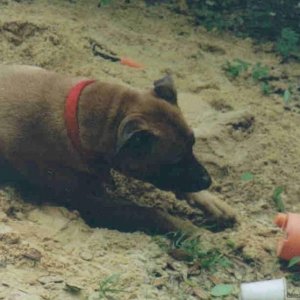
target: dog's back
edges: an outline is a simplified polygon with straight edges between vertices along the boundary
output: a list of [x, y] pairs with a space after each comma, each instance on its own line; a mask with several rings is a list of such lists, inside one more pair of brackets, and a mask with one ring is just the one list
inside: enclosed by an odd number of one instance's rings
[[4, 151], [12, 143], [9, 141], [14, 141], [19, 136], [24, 134], [24, 131], [28, 125], [23, 123], [31, 123], [33, 129], [39, 125], [37, 123], [41, 117], [47, 117], [47, 111], [51, 110], [50, 104], [47, 98], [43, 99], [41, 97], [43, 94], [42, 90], [47, 90], [46, 83], [47, 81], [49, 84], [49, 89], [53, 90], [51, 77], [52, 74], [38, 67], [24, 66], [20, 66], [16, 65], [12, 66], [4, 66], [0, 66], [0, 109], [0, 141], [2, 144], [1, 150]]
[[35, 167], [46, 162], [55, 163], [55, 160], [64, 161], [67, 166], [70, 157], [69, 152], [66, 151], [68, 139], [65, 131], [65, 126], [63, 116], [65, 98], [71, 86], [79, 79], [75, 78], [70, 78], [38, 67], [30, 66], [15, 65], [11, 66], [1, 65], [0, 68], [0, 155], [9, 161], [19, 170], [27, 170], [35, 164]]

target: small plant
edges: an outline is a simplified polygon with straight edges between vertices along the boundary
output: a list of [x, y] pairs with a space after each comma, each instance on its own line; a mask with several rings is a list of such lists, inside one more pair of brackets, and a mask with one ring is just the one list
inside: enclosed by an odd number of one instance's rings
[[168, 241], [164, 236], [158, 235], [156, 235], [152, 237], [152, 241], [156, 243], [162, 251], [168, 251], [169, 248]]
[[240, 59], [236, 59], [232, 62], [227, 61], [223, 68], [228, 76], [232, 78], [235, 78], [241, 74], [242, 72], [247, 71], [250, 65], [250, 64]]
[[209, 250], [201, 249], [199, 239], [191, 239], [187, 238], [186, 234], [179, 232], [172, 232], [167, 235], [170, 240], [169, 254], [170, 253], [175, 250], [179, 250], [185, 254], [184, 257], [186, 261], [195, 263], [196, 261], [200, 264], [203, 269], [213, 270], [217, 265], [225, 268], [230, 266], [231, 262], [217, 249], [211, 249]]
[[261, 90], [264, 95], [270, 95], [272, 92], [272, 88], [268, 81], [269, 79], [269, 73], [270, 71], [268, 66], [264, 65], [263, 66], [260, 62], [256, 63], [253, 67], [251, 64], [240, 59], [234, 59], [233, 62], [226, 61], [225, 65], [223, 65], [223, 69], [229, 77], [234, 78], [238, 77], [241, 73], [247, 71], [251, 65], [251, 70], [250, 70], [252, 78], [256, 83], [260, 82], [261, 84], [260, 83]]
[[111, 294], [115, 294], [126, 291], [123, 289], [118, 289], [113, 286], [115, 286], [117, 285], [120, 279], [120, 274], [114, 274], [112, 275], [107, 277], [102, 280], [99, 285], [99, 299], [108, 299]]
[[271, 94], [272, 90], [272, 89], [269, 83], [264, 81], [261, 83], [261, 90], [263, 94], [267, 96]]
[[281, 35], [277, 42], [276, 47], [276, 51], [282, 56], [285, 61], [294, 53], [298, 51], [299, 34], [293, 30], [289, 28], [283, 28], [281, 31]]
[[273, 195], [272, 197], [275, 204], [277, 208], [278, 213], [279, 212], [283, 212], [285, 211], [285, 207], [281, 197], [282, 192], [284, 191], [283, 187], [276, 187], [273, 193]]
[[98, 3], [98, 7], [106, 6], [110, 4], [112, 0], [99, 0]]
[[254, 80], [255, 81], [259, 81], [268, 79], [269, 75], [269, 68], [267, 66], [263, 65], [260, 63], [256, 63], [252, 70], [252, 77]]
[[244, 181], [250, 181], [254, 179], [254, 175], [250, 172], [245, 172], [241, 175], [241, 179]]

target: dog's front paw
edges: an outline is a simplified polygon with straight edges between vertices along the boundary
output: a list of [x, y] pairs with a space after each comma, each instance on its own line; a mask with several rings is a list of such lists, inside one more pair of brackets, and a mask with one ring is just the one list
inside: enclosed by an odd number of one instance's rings
[[214, 219], [221, 222], [237, 222], [237, 215], [235, 211], [226, 203], [213, 194], [207, 191], [202, 191], [198, 193], [187, 193], [184, 197], [191, 206], [198, 207], [206, 212]]

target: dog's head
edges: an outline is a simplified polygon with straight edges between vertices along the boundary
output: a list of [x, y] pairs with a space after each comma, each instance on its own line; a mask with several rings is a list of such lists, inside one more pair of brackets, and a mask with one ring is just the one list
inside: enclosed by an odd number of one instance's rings
[[154, 82], [154, 89], [147, 93], [139, 95], [138, 104], [126, 116], [122, 121], [118, 129], [116, 147], [115, 168], [126, 175], [149, 182], [162, 189], [181, 193], [190, 192], [196, 192], [208, 188], [211, 183], [211, 179], [205, 168], [198, 162], [193, 153], [193, 146], [195, 142], [195, 138], [193, 132], [187, 124], [177, 104], [177, 93], [172, 80], [171, 76], [167, 76]]

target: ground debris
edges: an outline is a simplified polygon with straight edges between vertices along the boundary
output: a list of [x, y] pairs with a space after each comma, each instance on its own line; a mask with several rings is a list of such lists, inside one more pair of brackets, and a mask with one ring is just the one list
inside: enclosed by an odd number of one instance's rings
[[34, 261], [40, 261], [42, 257], [42, 253], [38, 250], [34, 248], [30, 248], [26, 250], [23, 254], [24, 257], [30, 259]]
[[60, 276], [58, 275], [49, 275], [47, 276], [43, 276], [39, 278], [38, 277], [38, 282], [40, 282], [40, 283], [45, 285], [51, 283], [61, 283], [65, 280]]

